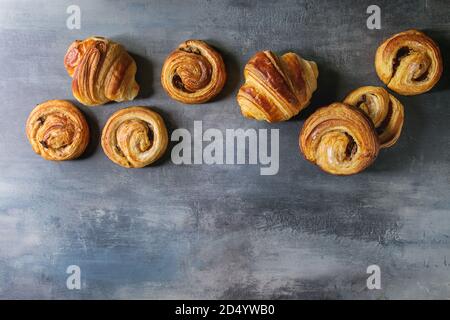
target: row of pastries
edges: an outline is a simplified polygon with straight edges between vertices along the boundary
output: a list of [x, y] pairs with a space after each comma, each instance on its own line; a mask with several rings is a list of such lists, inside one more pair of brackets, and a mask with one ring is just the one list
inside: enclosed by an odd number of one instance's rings
[[[400, 101], [382, 87], [365, 86], [354, 90], [341, 102], [332, 103], [315, 111], [305, 122], [299, 135], [299, 147], [305, 158], [331, 174], [346, 175], [358, 173], [372, 164], [381, 148], [388, 148], [395, 144], [403, 130], [404, 108]], [[272, 51], [260, 51], [250, 58], [244, 69], [245, 82], [238, 91], [237, 100], [243, 116], [272, 123], [291, 119], [308, 106], [317, 86], [319, 71], [317, 64], [291, 52], [279, 56]], [[72, 81], [72, 91], [75, 98], [81, 103], [88, 106], [98, 106], [112, 101], [119, 102], [132, 100], [138, 95], [139, 86], [135, 79], [137, 68], [135, 61], [122, 45], [102, 37], [91, 37], [81, 41], [77, 40], [71, 44], [64, 58], [64, 65]], [[442, 58], [438, 47], [432, 39], [420, 31], [410, 30], [392, 36], [381, 44], [375, 54], [375, 69], [379, 77], [388, 88], [402, 95], [417, 95], [430, 90], [438, 81], [442, 73]], [[220, 53], [206, 42], [198, 40], [188, 40], [179, 45], [166, 59], [161, 70], [161, 85], [171, 98], [186, 104], [200, 104], [211, 100], [221, 92], [227, 80], [226, 66]], [[102, 131], [101, 144], [106, 155], [114, 162], [121, 166], [131, 168], [147, 166], [160, 158], [167, 149], [168, 139], [167, 129], [161, 116], [152, 109], [144, 107], [129, 107], [115, 112], [108, 120]], [[50, 100], [36, 106], [27, 119], [26, 132], [33, 150], [47, 160], [67, 160], [79, 157], [85, 150], [89, 142], [89, 127], [83, 115], [75, 105], [65, 100]]]

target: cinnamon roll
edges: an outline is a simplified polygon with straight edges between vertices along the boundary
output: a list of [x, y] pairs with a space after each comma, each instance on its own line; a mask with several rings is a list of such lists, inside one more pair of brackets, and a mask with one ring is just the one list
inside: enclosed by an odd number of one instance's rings
[[441, 76], [443, 69], [442, 57], [438, 46], [433, 40], [420, 31], [414, 30], [410, 30], [396, 34], [386, 40], [377, 50], [375, 60], [375, 65], [376, 71], [380, 79], [392, 90], [403, 95], [415, 95], [423, 93], [431, 89], [437, 83]]
[[89, 128], [84, 116], [72, 103], [62, 100], [51, 100], [36, 106], [30, 114], [27, 120], [26, 127], [26, 135], [34, 151], [45, 159], [58, 161], [74, 159], [80, 156], [85, 150], [89, 142]]
[[104, 152], [110, 160], [119, 165], [128, 168], [138, 168], [146, 166], [156, 161], [163, 155], [167, 148], [168, 142], [168, 133], [164, 121], [160, 115], [154, 111], [144, 107], [130, 107], [115, 112], [108, 120], [102, 132], [101, 142]]
[[114, 101], [119, 102], [127, 100], [132, 100], [138, 95], [139, 87], [135, 80], [135, 76], [137, 68], [134, 59], [130, 56], [122, 45], [102, 37], [90, 37], [82, 41], [77, 40], [71, 44], [65, 56], [64, 61], [65, 67], [69, 75], [73, 78], [72, 83], [72, 89], [74, 97], [80, 102], [85, 105], [92, 106], [104, 104], [110, 101]]
[[382, 87], [367, 86], [356, 89], [345, 98], [344, 103], [357, 107], [365, 112], [372, 120], [379, 138], [381, 148], [386, 148], [394, 145], [400, 136], [404, 120], [404, 110], [403, 106], [394, 96], [390, 94]]
[[253, 119], [271, 122], [285, 121], [296, 115], [309, 104], [311, 98], [313, 93], [317, 88], [318, 69], [315, 62], [302, 59], [301, 57], [294, 53], [287, 53], [279, 57], [270, 51], [263, 51], [255, 54], [245, 66], [244, 71], [245, 83], [240, 89], [237, 95], [237, 101], [240, 106], [242, 114], [246, 117]]
[[183, 103], [190, 104], [194, 104], [205, 103], [217, 95], [222, 89], [225, 83], [227, 75], [224, 63], [220, 54], [206, 43], [199, 40], [188, 40], [179, 45], [177, 49], [170, 54], [166, 59], [161, 72], [161, 82], [163, 87], [170, 97]]
[[372, 164], [379, 152], [379, 143], [372, 122], [363, 112], [356, 108], [342, 103], [334, 103], [328, 106], [320, 108], [307, 119], [300, 133], [299, 142], [300, 148], [306, 159], [317, 165], [323, 170], [331, 174], [340, 175], [349, 175], [359, 173]]

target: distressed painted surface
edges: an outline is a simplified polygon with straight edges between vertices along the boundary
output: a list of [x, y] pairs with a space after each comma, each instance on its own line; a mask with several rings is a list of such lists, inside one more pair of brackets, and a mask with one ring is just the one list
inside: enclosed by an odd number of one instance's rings
[[[448, 1], [377, 1], [382, 10], [382, 29], [374, 32], [366, 28], [368, 1], [130, 1], [120, 4], [113, 1], [77, 1], [82, 11], [82, 30], [67, 30], [66, 9], [73, 1], [11, 1], [0, 2], [0, 93], [1, 101], [0, 136], [0, 298], [358, 298], [381, 299], [412, 298], [450, 298], [450, 96], [448, 71], [431, 92], [415, 97], [398, 97], [405, 104], [406, 120], [403, 134], [395, 147], [382, 151], [376, 163], [362, 174], [350, 177], [335, 177], [324, 174], [300, 157], [297, 145], [298, 133], [305, 118], [317, 107], [344, 98], [349, 91], [363, 85], [380, 85], [372, 63], [377, 45], [387, 36], [412, 27], [424, 30], [440, 44], [446, 66], [450, 65], [450, 12]], [[156, 166], [137, 170], [125, 170], [108, 161], [99, 145], [99, 132], [109, 115], [120, 108], [135, 104], [156, 106], [172, 130], [179, 127], [192, 129], [194, 120], [203, 120], [204, 128], [280, 128], [280, 170], [277, 176], [260, 176], [258, 166], [176, 166], [167, 157]], [[91, 125], [93, 140], [86, 156], [79, 160], [62, 163], [47, 162], [32, 152], [24, 133], [25, 119], [36, 104], [49, 99], [73, 99], [63, 61], [65, 50], [72, 40], [94, 35], [107, 36], [124, 44], [137, 60], [142, 91], [139, 99], [131, 103], [110, 104], [94, 108], [81, 107]], [[291, 50], [317, 62], [320, 70], [319, 87], [310, 106], [301, 116], [285, 123], [271, 125], [247, 120], [241, 116], [235, 100], [244, 64], [256, 51], [269, 48], [280, 53]], [[229, 80], [223, 93], [214, 102], [199, 106], [184, 106], [168, 98], [159, 84], [159, 73], [165, 56], [182, 41], [189, 38], [205, 39], [222, 51], [229, 73]], [[82, 291], [70, 291], [65, 288], [66, 266], [78, 264], [82, 271]], [[377, 263], [382, 269], [382, 290], [366, 290], [366, 267]]]

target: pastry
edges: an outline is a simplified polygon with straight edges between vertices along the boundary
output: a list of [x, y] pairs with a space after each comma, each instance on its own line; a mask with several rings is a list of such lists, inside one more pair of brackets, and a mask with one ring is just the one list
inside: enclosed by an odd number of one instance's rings
[[422, 32], [415, 30], [409, 30], [397, 34], [386, 40], [377, 50], [375, 60], [376, 71], [380, 79], [392, 90], [403, 95], [415, 95], [423, 93], [429, 90], [438, 82], [443, 70], [443, 65], [440, 50], [436, 43]]
[[85, 105], [92, 106], [104, 104], [110, 101], [114, 101], [119, 102], [127, 100], [132, 100], [138, 95], [139, 87], [135, 80], [135, 76], [137, 68], [134, 60], [127, 52], [123, 46], [119, 44], [102, 37], [91, 37], [82, 41], [77, 40], [71, 44], [64, 58], [64, 64], [69, 75], [73, 78], [72, 83], [72, 89], [74, 97], [80, 102]]
[[89, 142], [89, 128], [84, 116], [72, 103], [62, 100], [51, 100], [36, 106], [28, 117], [26, 125], [26, 135], [34, 151], [45, 159], [58, 161], [74, 159], [80, 156], [86, 148]]
[[250, 60], [244, 68], [245, 83], [240, 89], [237, 95], [237, 101], [241, 108], [242, 114], [246, 117], [258, 120], [265, 120], [269, 122], [285, 121], [296, 115], [309, 104], [311, 98], [313, 93], [317, 88], [318, 69], [316, 63], [312, 61], [308, 61], [303, 59], [295, 53], [287, 53], [279, 57], [270, 51], [263, 51], [255, 54]]
[[299, 142], [300, 148], [306, 159], [317, 165], [326, 172], [337, 175], [349, 175], [359, 173], [372, 164], [379, 152], [379, 145], [378, 138], [371, 120], [361, 111], [354, 107], [341, 103], [334, 103], [328, 106], [320, 108], [307, 119], [300, 133]]
[[357, 107], [365, 112], [372, 120], [379, 138], [381, 148], [386, 148], [394, 145], [400, 136], [404, 120], [404, 110], [403, 106], [395, 97], [390, 94], [382, 87], [366, 86], [357, 89], [353, 91], [345, 98], [344, 103]]
[[108, 120], [102, 132], [101, 143], [104, 151], [110, 160], [121, 166], [128, 168], [138, 168], [146, 166], [158, 160], [164, 153], [168, 144], [168, 133], [164, 121], [160, 115], [154, 111], [144, 107], [129, 107], [115, 112]]
[[222, 89], [225, 83], [227, 75], [224, 63], [220, 54], [206, 43], [199, 40], [188, 40], [183, 43], [167, 57], [164, 63], [161, 74], [161, 82], [163, 87], [170, 97], [183, 103], [190, 104], [198, 104], [207, 102], [218, 94]]

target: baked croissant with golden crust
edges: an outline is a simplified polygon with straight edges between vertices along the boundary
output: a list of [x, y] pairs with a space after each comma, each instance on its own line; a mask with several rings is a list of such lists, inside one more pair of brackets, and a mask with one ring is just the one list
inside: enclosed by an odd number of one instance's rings
[[240, 89], [237, 95], [237, 101], [241, 108], [242, 114], [246, 117], [258, 120], [265, 120], [269, 122], [276, 122], [288, 120], [297, 114], [308, 105], [313, 93], [317, 87], [318, 68], [315, 62], [302, 59], [301, 57], [294, 53], [287, 53], [279, 57], [270, 51], [263, 51], [255, 54], [249, 61], [244, 69], [245, 83]]
[[423, 93], [431, 89], [437, 83], [441, 76], [443, 69], [442, 57], [438, 46], [433, 40], [420, 31], [414, 30], [410, 30], [396, 34], [386, 40], [377, 50], [375, 60], [375, 65], [376, 71], [380, 79], [392, 90], [403, 95], [415, 95]]
[[135, 76], [137, 68], [134, 59], [130, 56], [122, 45], [102, 37], [91, 37], [82, 41], [78, 40], [74, 41], [70, 46], [64, 58], [64, 64], [69, 75], [73, 78], [72, 83], [72, 89], [74, 97], [80, 102], [85, 105], [92, 106], [104, 104], [110, 101], [114, 101], [119, 102], [129, 100], [133, 100], [137, 95], [139, 91], [139, 86], [135, 80]]
[[166, 59], [161, 72], [161, 82], [163, 87], [170, 97], [183, 103], [190, 104], [198, 104], [207, 102], [218, 94], [222, 89], [225, 83], [227, 76], [225, 65], [220, 54], [205, 42], [198, 40], [188, 40], [179, 45], [177, 49], [170, 54]]
[[26, 127], [26, 135], [34, 151], [45, 159], [58, 161], [74, 159], [80, 156], [85, 150], [89, 142], [89, 128], [84, 116], [72, 103], [62, 100], [51, 100], [36, 106], [30, 114], [27, 120]]
[[164, 121], [160, 115], [154, 111], [144, 107], [128, 107], [114, 113], [108, 120], [102, 132], [101, 143], [104, 151], [110, 160], [119, 165], [128, 168], [138, 168], [146, 166], [156, 161], [163, 155], [167, 148], [168, 142], [168, 133]]
[[371, 119], [374, 125], [379, 138], [381, 148], [386, 148], [395, 144], [401, 133], [404, 120], [404, 110], [403, 106], [394, 96], [390, 94], [382, 87], [367, 86], [361, 87], [353, 91], [345, 98], [344, 103], [354, 106], [364, 111]]
[[372, 164], [379, 152], [379, 143], [372, 122], [363, 112], [356, 108], [342, 103], [334, 103], [328, 106], [320, 108], [307, 119], [300, 133], [299, 142], [300, 148], [306, 159], [317, 165], [323, 170], [331, 174], [340, 175], [349, 175], [359, 173]]

